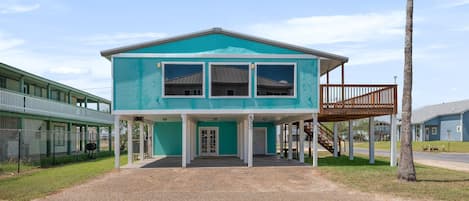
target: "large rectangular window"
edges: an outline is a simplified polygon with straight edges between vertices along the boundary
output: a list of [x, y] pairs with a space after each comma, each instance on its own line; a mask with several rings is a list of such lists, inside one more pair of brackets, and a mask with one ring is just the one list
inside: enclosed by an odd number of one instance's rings
[[249, 64], [210, 64], [210, 95], [214, 97], [248, 97], [250, 92], [249, 87], [250, 74], [249, 68]]
[[296, 88], [295, 64], [256, 64], [256, 95], [259, 97], [294, 97]]
[[163, 84], [164, 88], [163, 95], [169, 97], [174, 96], [183, 96], [202, 97], [204, 94], [204, 88], [203, 81], [204, 75], [203, 64], [199, 63], [163, 63], [163, 75], [164, 79]]
[[0, 76], [0, 88], [6, 88], [6, 78]]

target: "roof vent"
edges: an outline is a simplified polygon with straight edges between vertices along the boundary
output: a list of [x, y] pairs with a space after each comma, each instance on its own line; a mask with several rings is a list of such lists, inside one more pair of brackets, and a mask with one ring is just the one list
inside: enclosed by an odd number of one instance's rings
[[214, 26], [213, 31], [217, 32], [221, 32], [222, 30], [222, 28], [220, 27], [215, 27]]

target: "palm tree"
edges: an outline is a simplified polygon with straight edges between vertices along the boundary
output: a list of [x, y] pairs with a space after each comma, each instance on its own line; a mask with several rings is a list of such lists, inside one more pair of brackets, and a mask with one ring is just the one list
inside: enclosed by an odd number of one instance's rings
[[402, 124], [401, 128], [402, 130], [400, 139], [401, 143], [400, 159], [398, 167], [398, 174], [397, 176], [399, 180], [408, 181], [416, 181], [416, 174], [413, 159], [412, 145], [411, 124], [412, 96], [412, 43], [413, 21], [413, 0], [407, 0], [406, 18], [405, 43], [405, 53], [404, 76], [404, 82], [402, 104]]

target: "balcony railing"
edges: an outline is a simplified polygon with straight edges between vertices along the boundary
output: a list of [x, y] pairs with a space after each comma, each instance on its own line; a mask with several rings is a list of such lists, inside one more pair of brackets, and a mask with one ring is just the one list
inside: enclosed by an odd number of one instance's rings
[[397, 112], [397, 85], [352, 85], [330, 84], [328, 85], [321, 85], [320, 92], [320, 107], [321, 111], [338, 109], [357, 110], [365, 110], [374, 109], [382, 111], [390, 111], [395, 115]]
[[38, 115], [69, 119], [90, 122], [109, 124], [113, 124], [113, 119], [111, 114], [92, 110], [85, 108], [79, 107], [72, 105], [51, 100], [19, 93], [2, 89], [0, 89], [0, 110], [5, 111], [24, 113]]

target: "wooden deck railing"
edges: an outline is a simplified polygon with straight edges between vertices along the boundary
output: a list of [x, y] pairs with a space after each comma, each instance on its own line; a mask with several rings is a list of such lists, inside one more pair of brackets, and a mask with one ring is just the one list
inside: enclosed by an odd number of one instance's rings
[[397, 113], [397, 85], [353, 85], [349, 84], [345, 85], [337, 84], [320, 85], [320, 107], [321, 111], [329, 109], [392, 109], [393, 114]]

